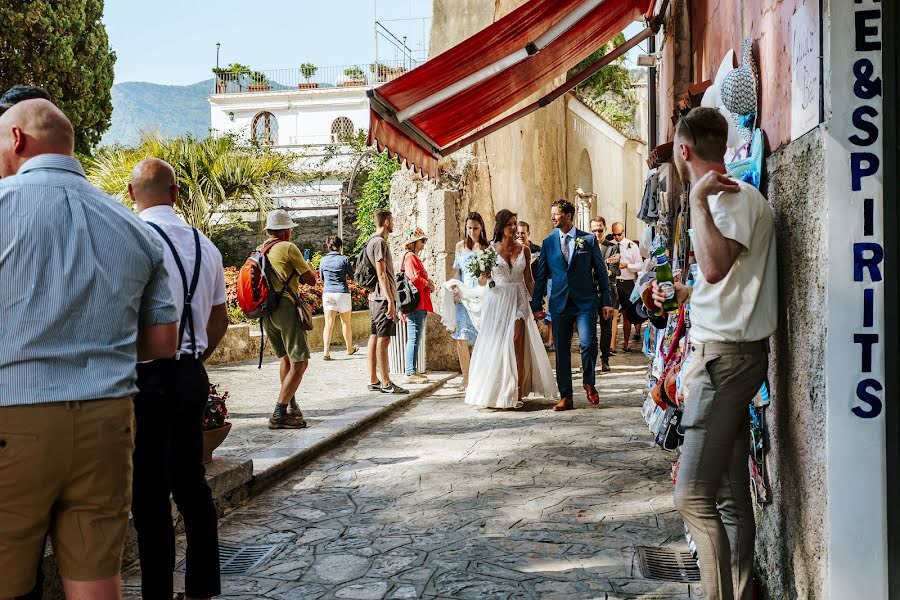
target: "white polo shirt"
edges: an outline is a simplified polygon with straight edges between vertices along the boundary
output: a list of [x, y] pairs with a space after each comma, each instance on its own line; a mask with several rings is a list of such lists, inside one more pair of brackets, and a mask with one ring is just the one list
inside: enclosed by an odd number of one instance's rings
[[[226, 302], [226, 294], [221, 255], [216, 246], [200, 232], [201, 264], [197, 286], [191, 303], [195, 336], [196, 352], [203, 353], [208, 346], [206, 328], [212, 307]], [[154, 206], [143, 211], [138, 215], [142, 220], [155, 223], [168, 235], [178, 252], [189, 286], [193, 275], [196, 253], [194, 236], [192, 229], [174, 210], [171, 206]], [[169, 246], [163, 241], [165, 266], [168, 273], [168, 281], [179, 317], [179, 322], [184, 309], [184, 298], [185, 292], [179, 272]], [[186, 326], [180, 347], [180, 353], [191, 354], [190, 333]], [[157, 232], [151, 228], [152, 235], [159, 236]]]
[[764, 340], [774, 333], [777, 325], [777, 270], [774, 214], [765, 197], [753, 186], [740, 181], [741, 192], [725, 193], [709, 197], [709, 206], [715, 224], [724, 237], [737, 241], [744, 248], [723, 280], [715, 284], [707, 283], [700, 267], [691, 298], [691, 339], [700, 343], [721, 342], [746, 342]]

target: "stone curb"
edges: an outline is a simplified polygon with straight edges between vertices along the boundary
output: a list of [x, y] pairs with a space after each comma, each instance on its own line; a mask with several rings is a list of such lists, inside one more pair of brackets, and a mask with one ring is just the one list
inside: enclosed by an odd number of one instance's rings
[[256, 474], [251, 480], [244, 484], [247, 490], [246, 499], [250, 499], [284, 478], [287, 474], [308, 463], [355, 435], [363, 431], [397, 410], [406, 406], [416, 399], [432, 394], [459, 374], [454, 373], [443, 377], [421, 389], [404, 396], [399, 396], [397, 400], [367, 415], [320, 441], [306, 448], [301, 449], [287, 459]]

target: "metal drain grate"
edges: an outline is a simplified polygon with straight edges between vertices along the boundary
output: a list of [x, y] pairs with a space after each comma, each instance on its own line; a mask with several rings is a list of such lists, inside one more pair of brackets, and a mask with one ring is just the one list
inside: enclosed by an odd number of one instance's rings
[[[248, 574], [261, 565], [277, 551], [280, 546], [276, 544], [266, 545], [255, 545], [251, 546], [225, 543], [220, 543], [219, 548], [220, 575], [244, 575]], [[184, 573], [186, 566], [185, 561], [181, 561], [176, 568], [176, 572]]]
[[688, 552], [680, 552], [669, 548], [651, 547], [636, 547], [640, 571], [645, 578], [667, 581], [688, 583], [695, 582], [700, 582], [700, 572], [697, 563]]

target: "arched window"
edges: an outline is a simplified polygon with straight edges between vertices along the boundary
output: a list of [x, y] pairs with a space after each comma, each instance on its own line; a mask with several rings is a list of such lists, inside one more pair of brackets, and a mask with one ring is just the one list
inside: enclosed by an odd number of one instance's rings
[[277, 143], [278, 135], [278, 127], [277, 120], [273, 114], [268, 112], [262, 112], [255, 116], [252, 123], [252, 134], [253, 140], [265, 145], [273, 145]]
[[341, 116], [334, 120], [331, 126], [331, 135], [332, 143], [342, 143], [352, 138], [355, 132], [354, 126], [351, 120], [347, 117]]

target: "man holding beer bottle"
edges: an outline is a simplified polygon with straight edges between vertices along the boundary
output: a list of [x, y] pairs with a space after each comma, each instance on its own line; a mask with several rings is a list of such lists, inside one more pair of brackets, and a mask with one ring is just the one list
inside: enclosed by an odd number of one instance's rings
[[[695, 108], [679, 120], [674, 141], [674, 159], [682, 180], [691, 184], [690, 201], [693, 246], [699, 269], [693, 288], [674, 283], [674, 298], [680, 303], [691, 303], [691, 355], [682, 375], [687, 390], [683, 422], [685, 438], [675, 492], [675, 504], [697, 545], [705, 600], [751, 600], [753, 594], [752, 573], [755, 533], [747, 463], [750, 439], [748, 406], [766, 378], [768, 339], [777, 326], [776, 253], [773, 213], [766, 200], [754, 186], [728, 178], [724, 163], [728, 126], [722, 114], [712, 108]], [[661, 306], [669, 299], [662, 287], [654, 285], [654, 300]]]

